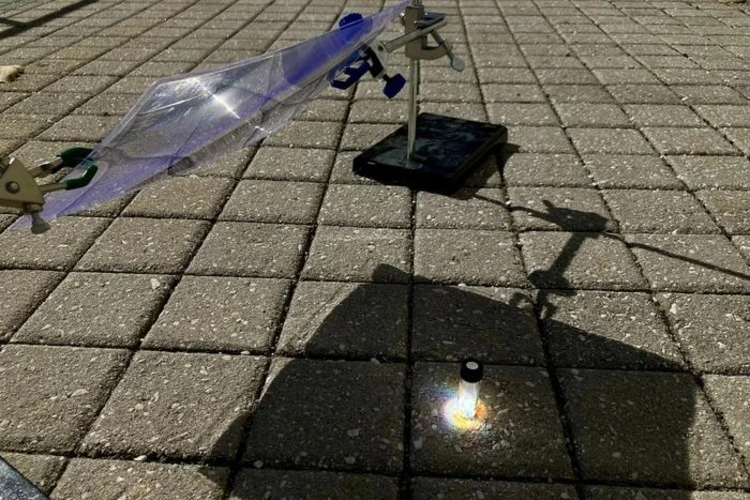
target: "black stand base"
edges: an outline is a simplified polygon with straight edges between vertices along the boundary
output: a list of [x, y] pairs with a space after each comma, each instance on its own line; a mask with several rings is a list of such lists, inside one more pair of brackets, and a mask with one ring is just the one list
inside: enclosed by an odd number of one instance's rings
[[461, 187], [461, 181], [473, 171], [496, 146], [507, 141], [507, 129], [501, 125], [496, 125], [424, 113], [417, 117], [415, 152], [408, 163], [406, 159], [408, 126], [403, 126], [377, 144], [355, 158], [353, 162], [353, 169], [356, 174], [388, 184], [396, 184], [424, 190], [450, 193]]

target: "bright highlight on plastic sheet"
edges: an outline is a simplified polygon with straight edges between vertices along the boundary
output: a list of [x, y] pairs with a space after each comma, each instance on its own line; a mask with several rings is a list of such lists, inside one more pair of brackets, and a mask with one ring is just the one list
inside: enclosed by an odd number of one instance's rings
[[[392, 7], [309, 40], [260, 56], [211, 70], [174, 76], [158, 80], [147, 89], [128, 113], [93, 151], [87, 159], [96, 163], [99, 169], [94, 179], [83, 188], [49, 194], [42, 216], [48, 220], [89, 208], [119, 197], [160, 179], [205, 164], [226, 154], [255, 144], [282, 126], [329, 85], [329, 79], [340, 73], [353, 56], [370, 44], [409, 5], [407, 0]], [[83, 167], [78, 166], [65, 179], [80, 177]], [[30, 224], [26, 216], [21, 224]]]

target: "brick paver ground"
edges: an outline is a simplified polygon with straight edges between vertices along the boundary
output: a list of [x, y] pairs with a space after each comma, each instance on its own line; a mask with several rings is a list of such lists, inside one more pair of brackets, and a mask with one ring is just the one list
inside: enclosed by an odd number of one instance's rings
[[[257, 146], [111, 203], [58, 221], [44, 237], [4, 230], [17, 216], [0, 209], [0, 454], [54, 499], [429, 499], [750, 500], [750, 84], [750, 9], [717, 0], [425, 0], [428, 8], [450, 14], [444, 33], [467, 63], [466, 72], [451, 72], [445, 60], [423, 64], [423, 110], [508, 125], [510, 143], [451, 197], [379, 185], [351, 173], [351, 159], [405, 120], [405, 93], [389, 104], [372, 81], [351, 92], [327, 91], [286, 127]], [[384, 3], [349, 0], [0, 0], [0, 64], [24, 66], [23, 77], [0, 85], [0, 154], [16, 154], [33, 164], [72, 144], [95, 144], [130, 107], [147, 84], [159, 77], [237, 60], [323, 33], [347, 10], [374, 11]], [[457, 386], [458, 362], [470, 355], [487, 363], [482, 393], [487, 415], [483, 428], [472, 431], [451, 427], [442, 410]], [[393, 56], [396, 69], [405, 69], [405, 57]]]

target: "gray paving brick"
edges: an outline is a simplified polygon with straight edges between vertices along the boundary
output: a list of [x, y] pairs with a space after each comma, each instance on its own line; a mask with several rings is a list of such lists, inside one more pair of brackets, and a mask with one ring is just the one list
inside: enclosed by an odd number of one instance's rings
[[177, 273], [183, 270], [208, 229], [210, 225], [205, 221], [139, 218], [119, 218], [114, 221], [96, 241], [78, 263], [75, 270], [91, 271], [147, 272], [156, 273]]
[[480, 469], [486, 475], [506, 477], [519, 475], [548, 480], [572, 477], [571, 465], [565, 449], [562, 429], [547, 372], [540, 368], [486, 366], [479, 396], [486, 408], [486, 418], [481, 429], [474, 432], [458, 427], [444, 413], [444, 407], [455, 394], [459, 379], [459, 368], [457, 364], [441, 363], [417, 363], [414, 367], [411, 462], [415, 473], [463, 475]]
[[705, 189], [750, 189], [750, 180], [746, 175], [747, 170], [750, 166], [750, 162], [747, 158], [739, 156], [697, 156], [678, 155], [665, 157], [667, 161], [672, 167], [680, 178], [692, 190]]
[[592, 154], [583, 156], [586, 167], [590, 172], [597, 186], [601, 188], [669, 189], [679, 189], [683, 187], [672, 171], [666, 165], [663, 160], [656, 156], [636, 155], [621, 155]]
[[[296, 120], [313, 121], [325, 121], [342, 122], [346, 117], [349, 109], [347, 101], [330, 99], [318, 99], [305, 106], [295, 118]], [[354, 105], [349, 113], [350, 119], [354, 109]], [[376, 107], [370, 105], [370, 109]], [[394, 106], [392, 109], [396, 109]]]
[[135, 347], [154, 318], [174, 283], [170, 276], [85, 273], [70, 273], [13, 337], [13, 342], [106, 347]]
[[231, 459], [238, 451], [241, 426], [246, 418], [261, 380], [264, 358], [209, 354], [152, 352], [141, 351], [135, 355], [129, 367], [81, 445], [81, 450], [88, 455], [116, 454], [125, 457], [145, 456], [184, 459]]
[[569, 416], [583, 475], [586, 480], [609, 480], [645, 483], [665, 483], [688, 486], [736, 487], [746, 484], [747, 477], [707, 402], [691, 376], [687, 374], [650, 372], [589, 370], [563, 371], [562, 382]]
[[725, 376], [710, 375], [703, 378], [709, 396], [723, 416], [734, 444], [746, 458], [750, 452], [750, 428], [748, 416], [748, 407], [750, 407], [750, 377], [742, 376], [729, 377]]
[[73, 141], [96, 142], [100, 141], [114, 125], [117, 120], [117, 117], [110, 117], [90, 115], [66, 116], [38, 136], [40, 139], [50, 141]]
[[640, 488], [636, 487], [630, 488], [606, 486], [595, 486], [586, 488], [587, 493], [592, 500], [634, 500], [640, 497], [652, 500], [750, 500], [750, 494], [737, 491], [695, 491], [668, 489]]
[[539, 85], [527, 84], [484, 84], [482, 88], [485, 100], [489, 103], [497, 102], [508, 103], [534, 103], [547, 101]]
[[469, 189], [460, 190], [451, 197], [422, 191], [418, 193], [416, 207], [416, 226], [422, 228], [473, 229], [499, 229], [506, 230], [510, 228], [510, 218], [501, 190], [492, 188], [485, 188], [477, 190]]
[[660, 154], [667, 155], [688, 154], [711, 155], [736, 154], [737, 150], [717, 132], [709, 128], [683, 128], [667, 127], [659, 128], [643, 127], [642, 131], [654, 146]]
[[648, 70], [641, 68], [627, 68], [625, 69], [595, 69], [591, 71], [601, 83], [605, 85], [621, 85], [625, 84], [634, 85], [655, 85], [659, 83], [658, 79]]
[[240, 182], [235, 189], [220, 215], [219, 220], [232, 220], [236, 221], [299, 224], [310, 224], [314, 222], [324, 189], [323, 184], [304, 182], [291, 182], [267, 180], [246, 180]]
[[589, 187], [591, 183], [580, 161], [576, 155], [568, 154], [547, 154], [519, 153], [513, 155], [503, 163], [503, 174], [506, 184], [510, 186], [552, 186]]
[[653, 150], [648, 143], [638, 131], [634, 130], [618, 128], [570, 128], [567, 131], [576, 149], [582, 154], [652, 154]]
[[296, 288], [279, 341], [277, 351], [284, 355], [338, 356], [339, 357], [405, 359], [408, 317], [408, 294], [406, 286], [389, 284], [364, 284], [303, 281]]
[[519, 152], [524, 153], [572, 153], [574, 152], [563, 130], [557, 127], [544, 127], [510, 126], [509, 133], [508, 143], [519, 146]]
[[690, 104], [747, 104], [747, 99], [735, 90], [725, 85], [687, 85], [683, 86], [675, 85], [670, 88], [685, 99], [685, 103]]
[[536, 126], [557, 125], [559, 122], [553, 110], [548, 104], [522, 103], [504, 103], [500, 104], [487, 104], [490, 121], [494, 123], [501, 123], [505, 125], [527, 125]]
[[737, 251], [724, 236], [714, 235], [683, 235], [636, 234], [625, 236], [628, 244], [634, 252], [653, 290], [664, 291], [729, 292], [744, 292], [750, 289], [750, 269]]
[[318, 220], [319, 224], [342, 226], [375, 227], [408, 228], [411, 223], [411, 208], [412, 202], [410, 190], [405, 187], [372, 185], [331, 185], [328, 189], [321, 205]]
[[549, 97], [550, 101], [554, 103], [594, 103], [605, 104], [614, 102], [612, 96], [607, 92], [603, 86], [591, 85], [567, 85], [549, 84], [542, 87]]
[[[409, 258], [410, 236], [406, 230], [383, 228], [363, 228], [320, 226], [315, 234], [302, 275], [305, 279], [317, 279], [354, 281], [407, 282], [407, 273], [411, 272], [411, 263]], [[389, 268], [381, 273], [374, 273], [383, 263]]]
[[677, 94], [671, 91], [669, 86], [655, 84], [637, 84], [616, 83], [607, 86], [607, 90], [611, 93], [616, 101], [622, 104], [679, 104], [680, 100]]
[[218, 222], [213, 227], [190, 264], [188, 272], [198, 274], [217, 275], [252, 276], [286, 278], [294, 277], [299, 266], [307, 239], [309, 230], [303, 226], [249, 223], [241, 222]]
[[635, 124], [639, 126], [654, 127], [700, 127], [704, 125], [703, 121], [692, 111], [688, 107], [677, 105], [656, 104], [624, 105], [626, 113], [631, 116]]
[[269, 349], [273, 335], [278, 327], [282, 311], [290, 284], [284, 280], [256, 278], [185, 276], [172, 293], [169, 300], [143, 342], [145, 348], [182, 349], [194, 349], [227, 352], [263, 352]]
[[596, 189], [544, 187], [512, 187], [507, 190], [512, 210], [512, 214], [516, 227], [521, 230], [540, 229], [559, 229], [571, 231], [594, 231], [613, 230], [615, 226], [601, 197]]
[[735, 146], [745, 154], [750, 156], [750, 128], [722, 128], [721, 133], [725, 135]]
[[520, 257], [513, 241], [512, 234], [504, 231], [489, 230], [418, 229], [415, 236], [414, 251], [414, 271], [417, 279], [434, 281], [504, 286], [526, 286], [526, 281], [522, 271]]
[[279, 465], [395, 473], [403, 468], [402, 436], [404, 421], [404, 366], [399, 364], [350, 361], [340, 362], [280, 358], [273, 361], [267, 384], [250, 426], [244, 460], [255, 465]]
[[750, 192], [745, 191], [711, 190], [702, 190], [696, 193], [699, 198], [704, 204], [710, 213], [717, 221], [720, 226], [729, 234], [745, 234], [750, 233]]
[[47, 455], [33, 455], [17, 453], [0, 452], [0, 456], [14, 468], [22, 474], [43, 493], [48, 495], [52, 489], [65, 466], [66, 460], [64, 457]]
[[470, 358], [476, 358], [488, 363], [506, 364], [541, 364], [544, 356], [540, 337], [536, 327], [532, 304], [527, 294], [518, 289], [460, 286], [418, 285], [414, 290], [414, 308], [412, 324], [412, 357], [419, 360], [454, 361]]
[[698, 105], [693, 109], [702, 117], [715, 127], [750, 127], [750, 107], [739, 105]]
[[0, 235], [0, 250], [4, 256], [2, 266], [7, 267], [18, 267], [39, 269], [68, 270], [72, 267], [107, 226], [111, 222], [107, 219], [84, 217], [65, 217], [51, 224], [51, 229], [42, 235], [33, 235], [29, 228], [12, 231], [7, 230]]
[[334, 151], [320, 149], [284, 148], [263, 146], [259, 150], [244, 173], [244, 178], [252, 178], [282, 180], [315, 181], [326, 181], [332, 166], [334, 157]]
[[342, 126], [338, 123], [330, 122], [294, 121], [289, 123], [277, 132], [268, 137], [264, 142], [264, 145], [282, 147], [299, 147], [321, 149], [334, 149], [338, 144]]
[[254, 149], [244, 149], [242, 150], [225, 154], [202, 166], [182, 172], [176, 175], [190, 177], [196, 176], [203, 177], [219, 177], [236, 178], [240, 177], [243, 171], [254, 154]]
[[705, 211], [692, 195], [684, 191], [629, 190], [605, 190], [603, 193], [609, 207], [620, 226], [620, 230], [624, 233], [694, 233], [715, 234], [721, 232]]
[[0, 340], [7, 340], [27, 319], [62, 279], [63, 275], [59, 273], [33, 270], [6, 270], [0, 272], [0, 294], [5, 298], [0, 306]]
[[2, 417], [0, 421], [0, 448], [24, 452], [59, 453], [69, 453], [73, 452], [116, 382], [128, 355], [124, 350], [36, 346], [11, 346], [4, 347], [0, 355], [0, 371], [3, 375], [4, 383], [0, 389], [0, 406]]
[[544, 329], [553, 363], [558, 366], [576, 368], [599, 368], [645, 370], [686, 370], [677, 347], [671, 339], [658, 311], [648, 295], [644, 293], [584, 291], [579, 289], [574, 295], [563, 294], [547, 291], [540, 293], [537, 299], [546, 313], [543, 318]]
[[228, 197], [233, 185], [232, 180], [220, 178], [192, 177], [173, 177], [151, 185], [140, 191], [122, 213], [127, 216], [146, 217], [210, 219], [215, 217]]
[[85, 498], [95, 498], [105, 500], [114, 500], [118, 498], [147, 498], [157, 500], [218, 500], [222, 498], [223, 488], [228, 479], [228, 470], [223, 468], [214, 468], [191, 465], [182, 465], [138, 462], [118, 460], [95, 460], [83, 458], [72, 460], [59, 482], [54, 494], [55, 500], [71, 500]]
[[352, 167], [354, 158], [359, 155], [362, 151], [342, 151], [337, 153], [331, 172], [330, 179], [330, 183], [343, 184], [377, 184], [374, 180], [354, 174]]
[[521, 247], [530, 280], [537, 288], [579, 288], [609, 290], [630, 290], [643, 288], [645, 284], [631, 254], [621, 240], [612, 236], [604, 237], [596, 233], [538, 232], [528, 232], [520, 235]]
[[547, 500], [552, 498], [567, 499], [578, 498], [575, 488], [569, 485], [528, 483], [481, 480], [459, 479], [450, 479], [418, 477], [412, 480], [412, 499], [417, 500], [425, 500], [437, 498], [445, 500], [459, 500], [469, 498], [490, 498], [498, 500], [510, 500], [520, 498], [531, 500]]
[[399, 490], [397, 480], [391, 477], [369, 474], [357, 474], [321, 471], [290, 471], [266, 469], [262, 470], [242, 469], [239, 474], [228, 500], [244, 500], [250, 498], [311, 498], [311, 495], [324, 496], [331, 500], [397, 500]]
[[355, 123], [346, 125], [341, 142], [340, 149], [345, 150], [352, 150], [363, 151], [369, 148], [393, 132], [399, 127], [394, 124], [375, 124]]
[[613, 104], [602, 104], [590, 103], [582, 107], [580, 103], [560, 103], [555, 105], [555, 107], [561, 118], [563, 123], [566, 127], [609, 127], [614, 128], [631, 126], [628, 118], [619, 107]]

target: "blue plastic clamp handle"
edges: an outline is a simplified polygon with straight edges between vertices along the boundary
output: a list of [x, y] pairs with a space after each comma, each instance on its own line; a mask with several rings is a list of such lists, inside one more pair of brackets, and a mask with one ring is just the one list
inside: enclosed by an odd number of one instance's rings
[[405, 78], [400, 74], [396, 74], [392, 77], [384, 76], [386, 83], [382, 91], [389, 99], [393, 98], [403, 89], [407, 82]]

